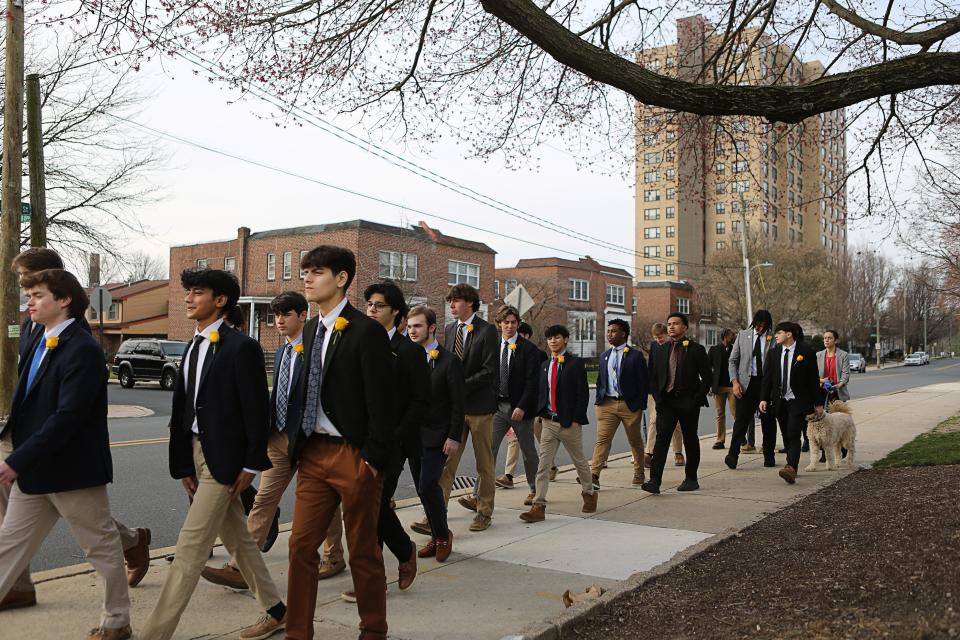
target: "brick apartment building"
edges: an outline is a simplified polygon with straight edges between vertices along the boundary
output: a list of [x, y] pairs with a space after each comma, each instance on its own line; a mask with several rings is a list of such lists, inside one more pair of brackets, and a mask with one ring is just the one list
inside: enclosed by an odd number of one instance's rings
[[633, 281], [630, 273], [622, 269], [603, 265], [587, 255], [577, 261], [553, 257], [520, 260], [514, 268], [497, 268], [495, 288], [498, 300], [506, 296], [520, 283], [529, 292], [536, 304], [524, 317], [534, 328], [536, 342], [544, 347], [543, 331], [548, 325], [565, 324], [571, 332], [569, 351], [587, 358], [594, 358], [606, 348], [605, 328], [608, 321], [617, 318], [631, 322]]
[[[182, 270], [199, 267], [219, 268], [234, 272], [241, 283], [241, 305], [247, 318], [245, 330], [260, 341], [268, 356], [279, 346], [279, 337], [274, 328], [269, 303], [276, 295], [289, 290], [302, 291], [302, 274], [299, 267], [301, 257], [314, 247], [325, 243], [350, 248], [358, 257], [358, 274], [349, 291], [349, 301], [360, 309], [363, 288], [381, 278], [391, 278], [403, 289], [410, 304], [430, 304], [444, 317], [444, 299], [452, 284], [466, 282], [477, 287], [483, 301], [493, 300], [494, 250], [482, 243], [448, 236], [422, 222], [415, 226], [399, 227], [362, 220], [343, 222], [264, 231], [253, 233], [246, 227], [240, 227], [236, 239], [170, 247], [170, 272], [175, 284]], [[178, 286], [171, 286], [169, 301], [170, 318], [169, 335], [171, 339], [188, 339], [193, 333], [193, 324], [185, 318], [183, 290]], [[482, 304], [481, 314], [486, 315], [488, 305]]]
[[650, 339], [649, 330], [655, 322], [665, 323], [669, 313], [679, 312], [687, 315], [690, 322], [689, 334], [706, 346], [712, 346], [718, 343], [718, 328], [711, 323], [712, 317], [699, 308], [695, 287], [689, 281], [640, 281], [635, 283], [633, 293], [635, 304], [634, 316], [637, 325], [636, 342], [646, 345]]

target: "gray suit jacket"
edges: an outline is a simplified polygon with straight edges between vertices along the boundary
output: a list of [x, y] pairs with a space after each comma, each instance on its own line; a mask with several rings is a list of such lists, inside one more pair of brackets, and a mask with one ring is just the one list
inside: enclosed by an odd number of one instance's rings
[[[849, 356], [847, 352], [838, 348], [836, 349], [837, 371], [838, 383], [836, 388], [838, 399], [845, 401], [850, 400], [850, 395], [848, 390], [848, 386], [850, 375]], [[818, 351], [816, 355], [817, 359], [819, 376], [822, 378], [824, 375], [826, 349]]]
[[[753, 346], [753, 338], [756, 332], [750, 327], [738, 333], [729, 358], [729, 371], [731, 382], [738, 380], [745, 389], [749, 386], [751, 377], [751, 366]], [[770, 349], [777, 345], [772, 334], [769, 330], [762, 335], [762, 359], [765, 364], [767, 355]]]

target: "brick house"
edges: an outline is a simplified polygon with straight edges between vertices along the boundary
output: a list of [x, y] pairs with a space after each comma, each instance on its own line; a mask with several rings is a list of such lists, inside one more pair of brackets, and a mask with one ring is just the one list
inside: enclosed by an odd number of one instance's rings
[[[276, 295], [289, 290], [302, 291], [302, 276], [299, 266], [301, 257], [314, 247], [325, 243], [350, 248], [358, 257], [357, 275], [348, 292], [350, 303], [360, 308], [363, 288], [381, 278], [391, 278], [404, 290], [409, 304], [430, 304], [443, 317], [446, 306], [444, 299], [452, 283], [467, 282], [477, 287], [483, 300], [493, 300], [494, 250], [485, 244], [446, 235], [422, 222], [408, 227], [398, 227], [362, 220], [263, 231], [252, 233], [248, 227], [240, 227], [236, 239], [170, 247], [170, 274], [176, 282], [181, 271], [188, 268], [204, 267], [224, 269], [236, 273], [241, 285], [240, 304], [247, 318], [245, 330], [260, 341], [268, 356], [279, 346], [279, 336], [275, 330], [268, 305]], [[192, 335], [193, 325], [185, 316], [182, 288], [175, 286], [170, 289], [170, 338], [187, 339]], [[488, 304], [481, 305], [481, 314], [486, 316]]]
[[[110, 307], [103, 312], [103, 349], [108, 354], [115, 353], [123, 341], [130, 338], [167, 338], [169, 326], [168, 306], [170, 295], [169, 280], [144, 280], [128, 283], [114, 283], [102, 285], [111, 293], [113, 301]], [[99, 336], [100, 319], [98, 309], [87, 308], [86, 316], [93, 330], [95, 336]]]
[[573, 260], [554, 257], [519, 260], [515, 267], [497, 269], [495, 286], [498, 300], [508, 295], [518, 284], [522, 284], [536, 303], [523, 318], [533, 326], [535, 340], [541, 347], [545, 346], [543, 331], [548, 325], [565, 324], [571, 332], [569, 351], [587, 358], [596, 358], [606, 347], [606, 324], [617, 317], [631, 323], [633, 279], [630, 273], [620, 268], [605, 266], [587, 256], [578, 260]]
[[663, 281], [639, 281], [635, 283], [633, 293], [635, 301], [635, 317], [638, 327], [638, 335], [642, 333], [644, 340], [643, 344], [649, 343], [649, 330], [654, 322], [665, 322], [669, 313], [678, 312], [686, 314], [690, 322], [689, 334], [706, 346], [711, 346], [718, 343], [718, 329], [710, 316], [703, 316], [697, 304], [698, 299], [695, 288], [690, 282], [684, 280], [676, 281], [661, 280]]

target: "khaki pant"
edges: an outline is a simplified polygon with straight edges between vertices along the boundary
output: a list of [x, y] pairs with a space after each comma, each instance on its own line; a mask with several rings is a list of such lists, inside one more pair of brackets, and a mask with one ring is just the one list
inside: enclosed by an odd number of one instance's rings
[[218, 536], [236, 562], [242, 576], [263, 609], [269, 609], [280, 603], [281, 599], [259, 549], [249, 532], [243, 506], [239, 496], [231, 500], [229, 486], [221, 484], [214, 479], [206, 465], [199, 439], [193, 437], [193, 457], [198, 487], [178, 537], [174, 559], [156, 605], [138, 636], [140, 640], [168, 640], [173, 636], [181, 616], [192, 596], [208, 557], [210, 549]]
[[634, 468], [643, 470], [643, 461], [644, 445], [642, 433], [642, 424], [643, 414], [642, 410], [631, 411], [622, 399], [607, 398], [599, 405], [595, 407], [597, 422], [597, 437], [592, 462], [592, 475], [599, 475], [609, 455], [613, 439], [620, 424], [624, 425], [628, 440], [634, 459]]
[[[520, 451], [520, 447], [518, 439], [508, 440], [505, 467], [505, 473], [515, 477], [517, 467], [519, 463]], [[533, 420], [534, 439], [538, 447], [542, 430], [542, 419], [538, 417]]]
[[536, 494], [533, 502], [540, 504], [546, 504], [546, 498], [550, 481], [550, 470], [554, 465], [557, 452], [561, 443], [568, 453], [578, 473], [578, 478], [581, 484], [582, 492], [592, 495], [594, 491], [589, 465], [584, 457], [582, 443], [582, 426], [578, 425], [564, 428], [557, 422], [544, 418], [542, 422], [542, 431], [540, 441], [539, 463], [536, 481]]
[[[654, 446], [656, 442], [656, 435], [657, 431], [656, 424], [656, 402], [652, 396], [650, 396], [648, 406], [648, 417], [647, 421], [648, 427], [646, 447], [645, 452], [652, 455]], [[681, 453], [683, 444], [682, 433], [678, 422], [672, 437], [672, 441], [673, 451], [677, 454]]]
[[726, 431], [726, 405], [729, 405], [730, 411], [733, 418], [736, 419], [736, 397], [734, 396], [732, 387], [720, 387], [714, 396], [716, 414], [717, 436], [717, 442], [724, 442]]
[[440, 482], [444, 497], [444, 503], [448, 502], [459, 463], [468, 438], [473, 436], [473, 447], [478, 475], [478, 493], [477, 514], [490, 517], [494, 508], [495, 493], [494, 472], [494, 462], [492, 452], [492, 430], [493, 414], [465, 415], [465, 432], [461, 444], [456, 453], [448, 458]]
[[[22, 592], [34, 591], [34, 587], [30, 573], [29, 560], [28, 563], [20, 575], [17, 576], [12, 586], [12, 590]], [[8, 507], [12, 486], [9, 486], [0, 484], [0, 524], [4, 520]], [[7, 433], [0, 441], [0, 460], [4, 460], [13, 452], [12, 437], [12, 429], [9, 429]]]
[[10, 493], [7, 509], [0, 531], [0, 598], [5, 596], [25, 569], [59, 518], [66, 521], [78, 545], [84, 550], [86, 559], [102, 577], [105, 589], [100, 622], [102, 628], [119, 628], [130, 624], [127, 577], [119, 534], [110, 514], [109, 500], [105, 486], [47, 494], [31, 495], [23, 493], [15, 483]]

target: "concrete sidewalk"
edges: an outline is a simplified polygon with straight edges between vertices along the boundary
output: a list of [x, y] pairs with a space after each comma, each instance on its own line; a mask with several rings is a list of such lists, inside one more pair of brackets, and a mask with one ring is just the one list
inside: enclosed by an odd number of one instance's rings
[[[796, 486], [787, 485], [777, 475], [777, 469], [763, 469], [761, 455], [742, 455], [737, 471], [728, 470], [721, 460], [726, 452], [709, 449], [710, 436], [703, 442], [699, 491], [689, 494], [676, 493], [683, 469], [667, 466], [661, 496], [652, 496], [631, 486], [632, 472], [628, 455], [612, 460], [602, 476], [598, 512], [586, 518], [580, 511], [580, 490], [572, 470], [566, 468], [550, 488], [547, 521], [532, 526], [519, 521], [525, 489], [499, 490], [492, 528], [482, 533], [467, 532], [472, 514], [451, 501], [450, 524], [455, 535], [453, 556], [442, 566], [431, 559], [420, 563], [421, 573], [413, 588], [404, 594], [396, 591], [397, 562], [387, 553], [387, 577], [392, 582], [387, 601], [391, 637], [408, 640], [441, 639], [558, 638], [563, 624], [584, 607], [564, 610], [560, 597], [564, 590], [581, 591], [594, 583], [616, 592], [663, 571], [765, 516], [834, 481], [850, 471], [800, 473]], [[858, 430], [857, 462], [866, 465], [960, 411], [960, 385], [958, 381], [852, 402]], [[78, 638], [97, 621], [102, 590], [88, 565], [81, 565], [37, 574], [39, 607], [0, 613], [2, 637], [56, 640]], [[238, 593], [201, 581], [174, 638], [233, 638], [259, 615], [258, 605], [248, 593]], [[316, 616], [317, 639], [351, 640], [358, 636], [356, 606], [340, 601], [339, 593], [352, 587], [349, 571], [321, 584]], [[150, 572], [139, 588], [132, 590], [134, 631], [144, 622], [154, 604], [169, 566], [158, 549]], [[286, 590], [286, 532], [266, 557], [279, 587]], [[421, 517], [420, 506], [401, 504], [397, 514], [406, 525]], [[217, 547], [212, 566], [227, 561], [223, 549]], [[426, 538], [411, 534], [420, 545]]]

